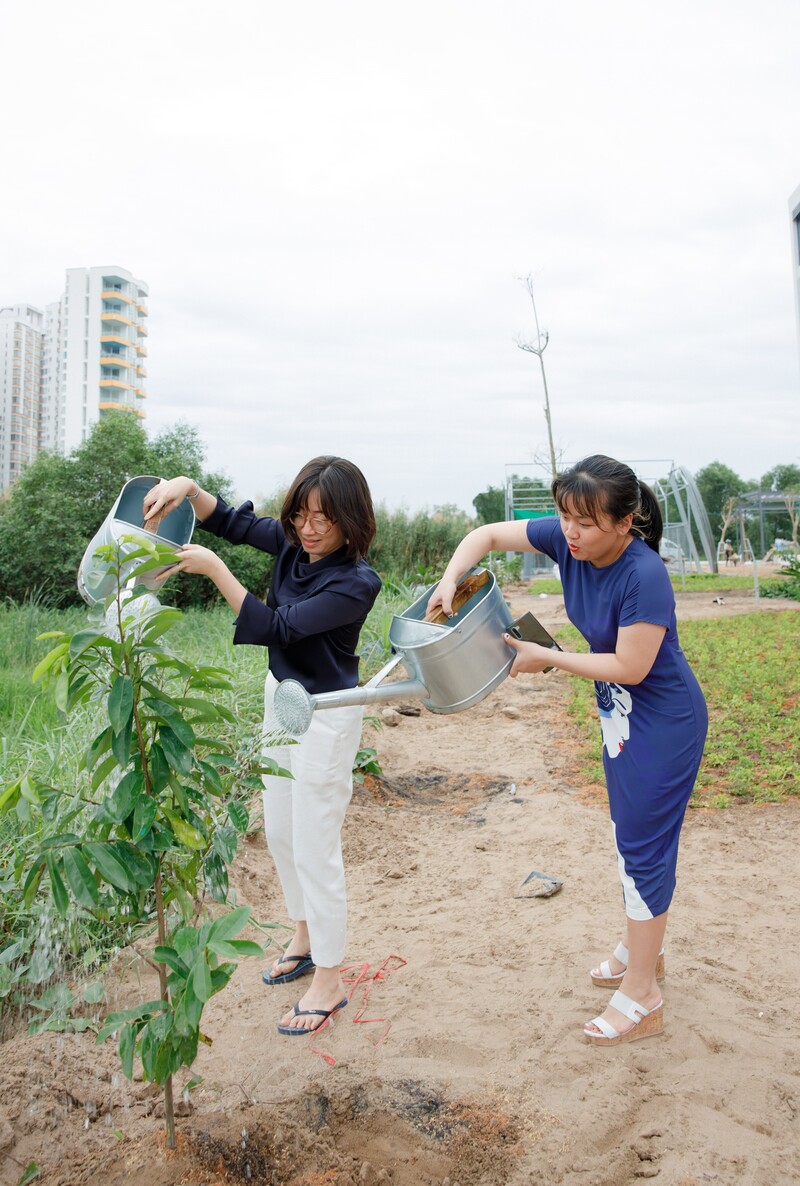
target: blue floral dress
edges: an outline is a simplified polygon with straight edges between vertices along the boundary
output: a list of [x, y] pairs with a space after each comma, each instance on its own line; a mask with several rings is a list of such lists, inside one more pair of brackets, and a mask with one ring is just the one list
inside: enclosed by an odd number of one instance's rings
[[619, 628], [643, 622], [665, 627], [665, 635], [651, 670], [640, 684], [628, 685], [596, 681], [595, 688], [603, 740], [603, 758], [614, 838], [627, 917], [643, 921], [667, 911], [675, 888], [679, 833], [701, 760], [708, 724], [704, 695], [678, 642], [673, 590], [663, 561], [644, 541], [636, 537], [615, 562], [602, 568], [572, 557], [557, 518], [528, 521], [527, 531], [530, 544], [559, 564], [567, 615], [596, 653], [615, 652]]

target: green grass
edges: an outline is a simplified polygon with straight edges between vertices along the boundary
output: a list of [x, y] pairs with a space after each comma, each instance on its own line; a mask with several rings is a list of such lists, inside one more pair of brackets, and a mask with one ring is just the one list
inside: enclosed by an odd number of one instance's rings
[[[737, 803], [772, 803], [800, 795], [800, 609], [796, 611], [754, 613], [721, 619], [680, 622], [679, 631], [682, 646], [702, 686], [709, 706], [709, 732], [702, 766], [690, 805], [696, 807], [727, 807]], [[580, 759], [581, 775], [591, 784], [603, 784], [602, 747], [591, 682], [570, 676], [569, 714], [583, 735]], [[569, 649], [587, 649], [573, 627], [568, 627], [558, 635]]]

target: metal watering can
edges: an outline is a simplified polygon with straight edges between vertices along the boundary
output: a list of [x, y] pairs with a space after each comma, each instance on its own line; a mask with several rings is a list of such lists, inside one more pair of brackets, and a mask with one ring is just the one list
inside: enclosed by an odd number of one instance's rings
[[[147, 492], [161, 480], [157, 477], [144, 475], [132, 478], [126, 482], [103, 523], [87, 547], [78, 570], [77, 582], [80, 595], [91, 606], [102, 602], [116, 590], [116, 579], [97, 558], [96, 551], [100, 546], [116, 544], [123, 536], [132, 536], [132, 540], [120, 544], [123, 554], [134, 552], [144, 541], [158, 542], [180, 546], [190, 541], [195, 523], [194, 508], [186, 500], [162, 518], [154, 530], [143, 527], [143, 500]], [[162, 568], [146, 573], [139, 582], [148, 589], [156, 588], [156, 577], [166, 569]], [[139, 561], [132, 561], [130, 567], [131, 572]], [[121, 580], [125, 580], [125, 566]]]
[[[315, 710], [409, 698], [419, 699], [433, 713], [450, 714], [467, 709], [485, 698], [507, 675], [515, 657], [502, 638], [513, 618], [493, 574], [484, 569], [472, 568], [460, 582], [459, 590], [471, 581], [474, 590], [451, 618], [440, 624], [425, 622], [428, 601], [437, 584], [432, 585], [401, 615], [393, 617], [388, 637], [396, 656], [364, 686], [310, 695], [299, 682], [289, 679], [281, 681], [275, 691], [274, 710], [278, 723], [287, 733], [298, 736], [307, 731]], [[412, 678], [384, 684], [380, 681], [401, 661]]]

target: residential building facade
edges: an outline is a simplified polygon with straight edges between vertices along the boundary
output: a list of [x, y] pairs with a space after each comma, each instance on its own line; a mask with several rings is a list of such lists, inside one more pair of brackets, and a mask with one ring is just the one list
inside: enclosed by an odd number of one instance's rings
[[125, 409], [142, 418], [147, 394], [147, 286], [122, 267], [67, 268], [65, 290], [60, 299], [41, 310], [23, 304], [0, 310], [0, 490], [7, 488], [41, 449], [67, 454], [83, 442], [104, 411]]

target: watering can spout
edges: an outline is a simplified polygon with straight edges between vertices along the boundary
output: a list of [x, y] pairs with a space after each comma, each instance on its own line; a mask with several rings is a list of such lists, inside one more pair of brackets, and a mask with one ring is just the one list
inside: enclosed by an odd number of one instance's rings
[[425, 686], [420, 680], [411, 679], [380, 685], [372, 683], [364, 686], [312, 695], [296, 680], [285, 679], [276, 687], [273, 706], [276, 719], [281, 729], [293, 736], [300, 736], [308, 730], [316, 708], [334, 708], [383, 702], [401, 697], [419, 698], [428, 695]]

